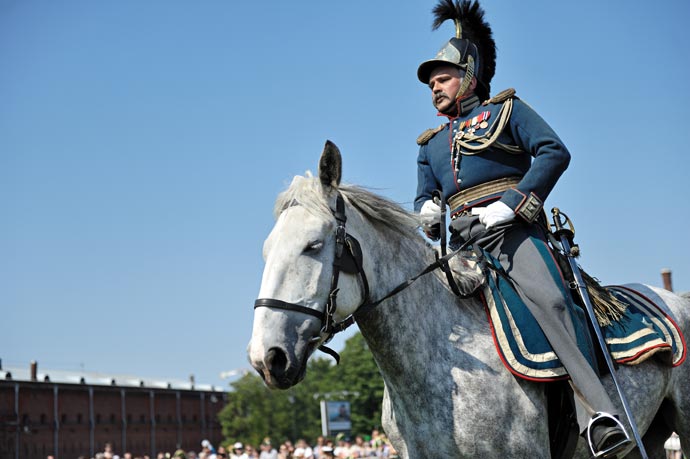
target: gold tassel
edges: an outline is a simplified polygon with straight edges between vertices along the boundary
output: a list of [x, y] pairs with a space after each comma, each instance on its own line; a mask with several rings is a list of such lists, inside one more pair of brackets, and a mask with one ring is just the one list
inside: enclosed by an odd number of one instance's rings
[[594, 308], [595, 315], [600, 326], [604, 327], [609, 325], [613, 322], [618, 322], [624, 315], [627, 309], [627, 305], [613, 296], [610, 292], [600, 285], [598, 281], [590, 276], [581, 269], [581, 273]]
[[[603, 287], [600, 284], [596, 279], [587, 274], [584, 270], [580, 269], [587, 291], [593, 306], [595, 316], [600, 326], [604, 327], [621, 320], [627, 309], [627, 305], [619, 300]], [[567, 280], [574, 283], [572, 270], [566, 258], [560, 251], [554, 250], [557, 261]], [[584, 307], [578, 294], [574, 294], [574, 299], [580, 306]]]

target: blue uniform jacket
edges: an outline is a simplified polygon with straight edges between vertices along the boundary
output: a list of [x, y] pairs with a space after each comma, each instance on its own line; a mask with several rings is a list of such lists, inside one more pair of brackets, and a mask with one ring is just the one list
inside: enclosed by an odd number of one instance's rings
[[[414, 207], [415, 211], [419, 212], [424, 202], [430, 198], [434, 190], [440, 190], [445, 200], [462, 190], [484, 183], [506, 177], [520, 177], [517, 187], [506, 191], [498, 197], [515, 212], [532, 192], [543, 202], [569, 164], [570, 154], [560, 138], [538, 114], [518, 98], [513, 98], [512, 115], [498, 138], [499, 143], [521, 147], [523, 153], [514, 154], [491, 145], [476, 155], [461, 155], [457, 174], [451, 160], [451, 145], [455, 134], [463, 121], [469, 120], [485, 111], [490, 111], [489, 126], [498, 115], [503, 103], [480, 104], [478, 100], [467, 107], [462, 115], [456, 118], [449, 118], [449, 122], [427, 142], [421, 145], [418, 156], [418, 184]], [[476, 136], [483, 132], [476, 124]]]

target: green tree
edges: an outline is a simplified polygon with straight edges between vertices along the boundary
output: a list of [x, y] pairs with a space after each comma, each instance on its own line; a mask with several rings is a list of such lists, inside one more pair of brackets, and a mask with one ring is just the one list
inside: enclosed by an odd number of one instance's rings
[[369, 434], [375, 428], [379, 428], [381, 421], [381, 407], [384, 387], [382, 378], [366, 342], [360, 332], [347, 339], [346, 345], [341, 354], [341, 362], [339, 366], [333, 368], [334, 389], [351, 394], [344, 399], [351, 401], [352, 434]]
[[351, 403], [352, 434], [368, 434], [380, 424], [383, 381], [363, 337], [358, 333], [347, 340], [341, 355], [341, 363], [335, 367], [330, 359], [314, 358], [309, 361], [305, 379], [294, 387], [284, 391], [267, 389], [261, 378], [253, 374], [248, 374], [232, 383], [227, 404], [219, 415], [226, 443], [237, 441], [258, 445], [265, 435], [277, 441], [304, 439], [312, 443], [321, 433], [320, 400], [347, 400]]
[[289, 433], [281, 428], [286, 422], [286, 416], [289, 411], [287, 407], [287, 400], [284, 393], [269, 390], [258, 376], [252, 374], [248, 374], [231, 384], [233, 390], [229, 394], [227, 404], [219, 414], [224, 436], [228, 442], [240, 441], [252, 444], [258, 444], [264, 435], [268, 432], [273, 432], [277, 435], [285, 435]]
[[312, 442], [321, 432], [319, 400], [315, 397], [325, 385], [323, 381], [328, 378], [332, 366], [327, 359], [314, 359], [308, 363], [307, 378], [295, 387], [283, 391], [268, 389], [261, 378], [253, 374], [247, 374], [231, 384], [232, 389], [228, 395], [228, 402], [218, 416], [222, 427], [226, 444], [237, 441], [257, 445], [265, 436], [269, 436], [276, 441], [295, 440], [302, 437]]

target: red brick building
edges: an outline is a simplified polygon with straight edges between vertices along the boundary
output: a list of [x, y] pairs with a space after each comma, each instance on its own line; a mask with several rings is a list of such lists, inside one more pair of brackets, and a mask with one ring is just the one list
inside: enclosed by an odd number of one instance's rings
[[217, 445], [223, 437], [217, 415], [226, 403], [226, 394], [211, 386], [195, 386], [193, 382], [173, 383], [139, 380], [129, 377], [109, 377], [93, 374], [88, 375], [54, 371], [39, 374], [33, 362], [30, 369], [0, 369], [0, 459], [45, 459], [49, 454], [58, 459], [76, 459], [80, 456], [90, 458], [103, 450], [106, 442], [112, 443], [114, 452], [121, 456], [125, 451], [154, 458], [158, 451], [173, 453], [176, 448], [199, 451], [201, 439], [207, 439]]

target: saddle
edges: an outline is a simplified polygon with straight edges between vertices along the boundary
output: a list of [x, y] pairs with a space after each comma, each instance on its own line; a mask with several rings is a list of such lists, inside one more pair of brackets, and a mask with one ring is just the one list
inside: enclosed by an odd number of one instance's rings
[[[499, 263], [489, 254], [485, 252], [480, 255], [486, 279], [483, 290], [478, 293], [485, 307], [497, 353], [508, 370], [516, 376], [527, 380], [549, 382], [545, 387], [551, 451], [553, 459], [568, 459], [572, 457], [578, 441], [579, 432], [572, 389], [567, 381], [569, 376], [551, 347], [537, 322], [519, 296]], [[648, 287], [641, 284], [601, 287], [591, 276], [585, 276], [585, 281], [596, 310], [596, 316], [613, 360], [622, 365], [636, 365], [653, 356], [672, 366], [678, 366], [684, 361], [686, 354], [685, 340], [669, 309], [658, 295]], [[587, 320], [578, 295], [573, 294], [572, 312], [579, 349], [594, 368], [607, 368], [604, 364], [594, 366], [593, 359], [603, 360], [600, 349], [597, 354], [591, 352]], [[567, 279], [573, 274], [565, 268], [563, 272]], [[556, 257], [563, 256], [555, 252]]]
[[[677, 366], [684, 361], [686, 353], [684, 338], [669, 309], [652, 290], [640, 283], [616, 286], [598, 287], [597, 299], [616, 304], [608, 310], [615, 310], [615, 313], [598, 313], [598, 321], [613, 360], [622, 365], [636, 365], [655, 355], [668, 365]], [[487, 253], [482, 253], [489, 269], [485, 269], [486, 283], [480, 295], [486, 311], [497, 352], [507, 369], [516, 376], [529, 380], [548, 382], [568, 379], [567, 373], [536, 321], [518, 294], [497, 260]], [[572, 312], [579, 349], [595, 369], [595, 356], [591, 351], [588, 327], [584, 311], [577, 301], [572, 301]], [[594, 289], [588, 283], [588, 292]]]

